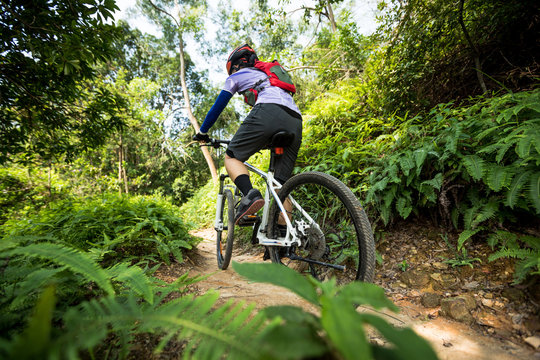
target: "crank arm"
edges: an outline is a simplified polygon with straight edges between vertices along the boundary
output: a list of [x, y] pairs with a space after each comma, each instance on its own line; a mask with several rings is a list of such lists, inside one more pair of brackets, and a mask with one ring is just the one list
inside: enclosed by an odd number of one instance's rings
[[346, 267], [341, 265], [332, 264], [326, 263], [311, 259], [298, 256], [294, 254], [290, 254], [289, 259], [294, 260], [304, 261], [305, 262], [314, 264], [328, 267], [343, 271], [345, 271]]

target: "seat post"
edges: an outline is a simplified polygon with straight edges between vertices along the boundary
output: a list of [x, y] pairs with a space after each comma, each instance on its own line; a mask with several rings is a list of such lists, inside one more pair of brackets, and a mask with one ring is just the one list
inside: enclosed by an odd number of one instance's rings
[[273, 147], [275, 148], [271, 148], [271, 152], [269, 168], [268, 172], [269, 171], [274, 172], [275, 168], [275, 161], [276, 157], [278, 157], [282, 156], [284, 152], [284, 148], [282, 147]]
[[282, 156], [284, 153], [284, 148], [288, 146], [293, 142], [295, 135], [286, 131], [279, 131], [274, 134], [271, 139], [267, 147], [271, 150], [271, 156], [270, 160], [269, 171], [274, 172], [275, 168], [275, 160], [277, 156]]

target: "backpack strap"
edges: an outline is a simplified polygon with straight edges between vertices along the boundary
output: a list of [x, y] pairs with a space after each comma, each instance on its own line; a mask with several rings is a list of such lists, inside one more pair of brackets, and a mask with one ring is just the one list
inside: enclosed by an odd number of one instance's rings
[[270, 78], [272, 76], [265, 76], [267, 77], [261, 79], [255, 83], [252, 87], [238, 93], [244, 96], [244, 102], [253, 107], [258, 97], [258, 93], [263, 90], [264, 90], [264, 87], [261, 87], [262, 83]]

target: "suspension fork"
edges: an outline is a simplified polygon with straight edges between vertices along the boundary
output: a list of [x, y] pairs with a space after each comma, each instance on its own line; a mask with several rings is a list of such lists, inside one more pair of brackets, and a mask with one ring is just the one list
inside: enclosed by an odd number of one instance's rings
[[219, 189], [216, 202], [215, 223], [214, 227], [216, 231], [222, 231], [223, 229], [223, 221], [220, 220], [220, 211], [222, 210], [223, 202], [224, 182], [227, 177], [230, 177], [226, 174], [220, 174], [220, 178]]

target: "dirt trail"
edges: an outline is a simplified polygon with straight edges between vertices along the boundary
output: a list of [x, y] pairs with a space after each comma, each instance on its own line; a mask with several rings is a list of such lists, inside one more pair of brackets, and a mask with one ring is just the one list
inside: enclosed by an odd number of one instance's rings
[[[378, 313], [397, 327], [409, 326], [430, 342], [441, 360], [468, 360], [472, 359], [505, 360], [540, 359], [538, 355], [530, 348], [525, 345], [490, 337], [467, 325], [438, 316], [432, 318], [433, 310], [428, 309], [404, 299], [395, 303], [401, 308], [400, 313], [396, 314], [390, 312]], [[205, 229], [192, 234], [203, 239], [196, 251], [190, 254], [190, 260], [181, 266], [174, 264], [170, 267], [160, 269], [158, 276], [164, 280], [172, 281], [187, 271], [192, 275], [202, 275], [211, 274], [207, 279], [197, 284], [197, 290], [203, 293], [213, 288], [220, 292], [220, 301], [225, 302], [232, 299], [256, 304], [256, 308], [260, 309], [268, 306], [284, 304], [300, 306], [309, 311], [317, 311], [312, 305], [290, 292], [278, 287], [267, 284], [251, 283], [243, 279], [230, 268], [224, 271], [218, 270], [216, 261], [215, 248], [215, 233], [213, 229]], [[237, 262], [262, 262], [262, 253], [256, 248], [251, 251], [233, 254], [233, 260]], [[372, 333], [371, 340], [380, 344], [384, 344], [384, 339]], [[372, 311], [362, 308], [358, 311]]]

